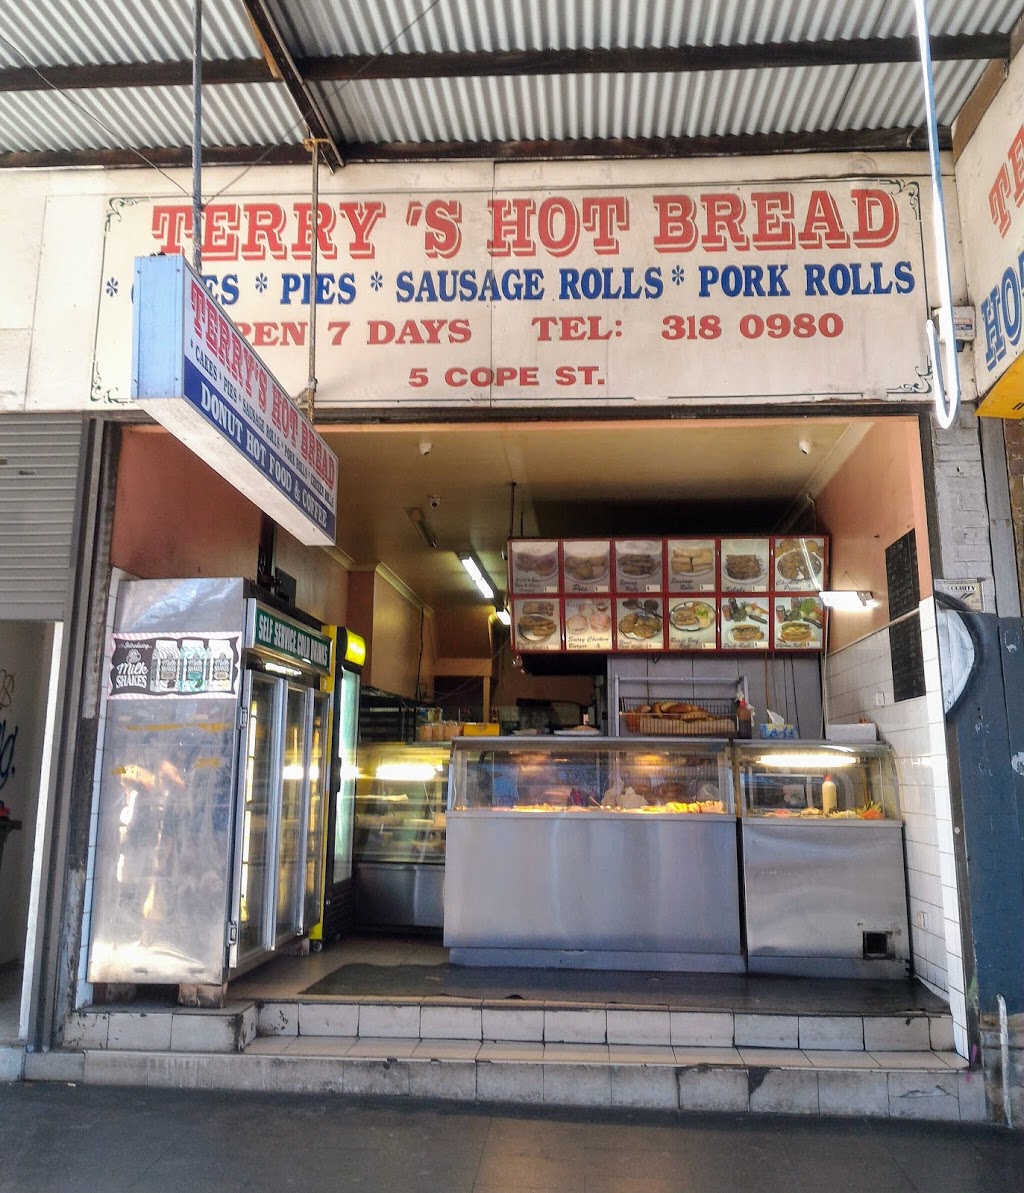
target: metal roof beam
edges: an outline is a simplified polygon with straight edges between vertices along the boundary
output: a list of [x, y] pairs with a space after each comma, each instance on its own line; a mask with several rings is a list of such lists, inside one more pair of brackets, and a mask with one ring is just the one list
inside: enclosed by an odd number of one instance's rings
[[[296, 101], [304, 115], [312, 103], [305, 82], [396, 79], [628, 73], [678, 73], [802, 66], [857, 65], [918, 62], [919, 58], [916, 38], [878, 38], [872, 39], [716, 46], [511, 51], [431, 54], [421, 53], [292, 58], [282, 43], [272, 66], [262, 59], [206, 60], [203, 65], [204, 85], [282, 81], [287, 82], [285, 56], [292, 65], [292, 85], [303, 98]], [[103, 89], [187, 85], [191, 82], [191, 61], [120, 64], [51, 66], [0, 70], [0, 91]], [[1010, 59], [1010, 34], [986, 33], [932, 38], [933, 61], [965, 61]], [[247, 10], [255, 8], [259, 0], [246, 0]]]
[[[464, 160], [676, 159], [797, 153], [926, 151], [927, 135], [924, 127], [693, 137], [494, 142], [352, 143], [346, 146], [346, 159], [351, 162], [402, 162]], [[140, 155], [128, 149], [0, 152], [0, 168], [140, 167]], [[308, 153], [298, 144], [274, 146], [216, 146], [203, 148], [205, 165], [290, 165], [308, 162]], [[190, 146], [141, 148], [147, 160], [163, 168], [188, 167], [192, 161]], [[939, 126], [939, 142], [944, 149], [952, 145], [949, 126]]]
[[[181, 61], [120, 64], [102, 64], [25, 67], [0, 70], [0, 92], [17, 92], [55, 89], [61, 91], [121, 89], [173, 86], [190, 86], [192, 79], [192, 61]], [[266, 83], [277, 82], [264, 59], [204, 60], [203, 65], [203, 85]]]
[[[916, 37], [758, 44], [598, 49], [569, 49], [451, 53], [386, 53], [381, 55], [308, 58], [300, 61], [300, 68], [309, 81], [323, 82], [347, 79], [446, 78], [545, 75], [680, 73], [794, 67], [904, 63], [920, 62]], [[1010, 57], [1009, 34], [978, 34], [935, 37], [931, 40], [933, 61], [985, 60]]]
[[344, 158], [333, 131], [317, 101], [313, 96], [293, 58], [276, 22], [269, 10], [265, 0], [243, 0], [243, 4], [272, 74], [283, 81], [311, 137], [324, 143], [327, 149], [325, 160], [331, 171], [344, 166]]

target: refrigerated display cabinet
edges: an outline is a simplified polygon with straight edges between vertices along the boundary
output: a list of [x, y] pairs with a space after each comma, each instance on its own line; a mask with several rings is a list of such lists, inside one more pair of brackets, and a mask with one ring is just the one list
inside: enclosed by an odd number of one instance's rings
[[107, 683], [98, 772], [98, 810], [88, 976], [91, 982], [219, 985], [306, 934], [320, 914], [330, 695], [320, 687], [331, 666], [331, 643], [314, 622], [259, 601], [246, 580], [233, 579], [122, 581], [117, 592], [114, 629], [107, 650]]
[[355, 794], [355, 820], [353, 850], [356, 919], [361, 925], [389, 928], [440, 929], [442, 925], [446, 846], [446, 805], [450, 743], [369, 742], [360, 746]]
[[909, 972], [910, 948], [902, 826], [895, 760], [891, 748], [884, 743], [843, 746], [828, 742], [771, 741], [735, 743], [742, 798], [742, 846], [748, 968], [751, 972], [844, 977], [905, 977]]
[[741, 972], [743, 968], [732, 755], [725, 741], [660, 738], [609, 738], [581, 735], [458, 739], [453, 744], [448, 804], [444, 937], [455, 963]]

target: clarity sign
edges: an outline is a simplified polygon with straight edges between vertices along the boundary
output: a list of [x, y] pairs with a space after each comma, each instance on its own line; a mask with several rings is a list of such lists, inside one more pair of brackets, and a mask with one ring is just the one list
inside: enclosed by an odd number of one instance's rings
[[141, 407], [290, 533], [307, 545], [334, 545], [337, 502], [337, 459], [306, 417], [301, 413], [181, 255], [137, 258], [135, 264], [132, 394]]

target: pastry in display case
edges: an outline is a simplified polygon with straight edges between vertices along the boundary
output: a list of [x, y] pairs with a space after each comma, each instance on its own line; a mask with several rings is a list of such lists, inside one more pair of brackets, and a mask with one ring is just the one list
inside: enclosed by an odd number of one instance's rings
[[409, 862], [444, 862], [444, 849], [448, 746], [412, 745], [385, 743], [368, 743], [360, 748], [359, 767], [355, 798], [354, 858], [358, 861]]
[[355, 802], [353, 850], [356, 919], [360, 924], [390, 927], [441, 927], [442, 918], [442, 895], [446, 842], [446, 799], [450, 743], [369, 743], [359, 746]]
[[732, 763], [724, 742], [699, 741], [686, 744], [645, 739], [576, 738], [572, 740], [516, 737], [454, 742], [449, 799], [449, 810], [514, 810], [527, 814], [564, 812], [716, 815], [734, 815]]

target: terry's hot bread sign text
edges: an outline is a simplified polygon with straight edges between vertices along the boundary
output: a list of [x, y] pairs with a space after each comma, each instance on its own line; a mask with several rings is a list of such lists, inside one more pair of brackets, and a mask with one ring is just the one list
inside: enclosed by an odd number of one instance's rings
[[[819, 400], [927, 400], [933, 381], [924, 337], [925, 295], [919, 184], [914, 180], [851, 178], [805, 182], [538, 189], [506, 186], [441, 194], [376, 188], [364, 195], [322, 193], [315, 221], [309, 200], [293, 195], [229, 198], [207, 205], [203, 228], [203, 284], [292, 393], [302, 389], [307, 366], [310, 298], [317, 298], [318, 406], [322, 409], [410, 406], [679, 404]], [[119, 199], [106, 234], [104, 276], [116, 283], [129, 253], [190, 251], [191, 209], [162, 199]], [[122, 400], [113, 346], [124, 312], [123, 287], [103, 288], [97, 344], [97, 391], [104, 401]], [[310, 276], [313, 235], [317, 236], [318, 270]], [[398, 176], [382, 167], [380, 178], [394, 184]]]

